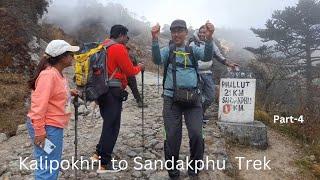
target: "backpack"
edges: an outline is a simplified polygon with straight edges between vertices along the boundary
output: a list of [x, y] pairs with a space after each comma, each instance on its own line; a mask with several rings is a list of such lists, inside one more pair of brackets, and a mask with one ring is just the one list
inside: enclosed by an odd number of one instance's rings
[[116, 71], [108, 78], [108, 72], [106, 67], [107, 59], [107, 48], [117, 43], [111, 40], [105, 45], [101, 45], [103, 44], [96, 42], [90, 43], [86, 43], [81, 47], [80, 54], [74, 55], [75, 63], [75, 82], [78, 88], [82, 89], [82, 96], [85, 101], [96, 101], [99, 97], [107, 92], [109, 88], [109, 79], [112, 79]]
[[195, 45], [199, 47], [200, 47], [200, 43], [201, 44], [195, 37], [191, 37], [191, 39], [190, 37], [187, 43], [187, 46], [189, 46], [193, 41]]
[[176, 48], [177, 47], [173, 44], [169, 44], [169, 56], [164, 68], [163, 88], [165, 89], [165, 82], [167, 74], [167, 72], [169, 64], [172, 64], [172, 68], [173, 86], [173, 101], [187, 106], [194, 105], [200, 101], [200, 96], [201, 98], [199, 85], [200, 79], [198, 71], [198, 64], [195, 58], [191, 47], [189, 46], [185, 46], [185, 52], [189, 54], [189, 59], [193, 60], [192, 61], [192, 65], [186, 65], [195, 69], [197, 76], [197, 86], [194, 88], [183, 88], [177, 87], [176, 76], [176, 67], [178, 66], [182, 66], [187, 67], [185, 65], [176, 62], [176, 55], [174, 52]]

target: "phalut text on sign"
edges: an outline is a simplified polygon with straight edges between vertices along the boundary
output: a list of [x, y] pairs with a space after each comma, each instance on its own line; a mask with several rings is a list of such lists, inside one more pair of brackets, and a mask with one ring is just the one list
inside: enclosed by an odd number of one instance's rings
[[254, 109], [255, 101], [256, 79], [242, 79], [226, 78], [222, 78], [220, 82], [220, 87], [219, 110], [219, 118], [221, 121], [230, 122], [246, 123], [254, 121]]

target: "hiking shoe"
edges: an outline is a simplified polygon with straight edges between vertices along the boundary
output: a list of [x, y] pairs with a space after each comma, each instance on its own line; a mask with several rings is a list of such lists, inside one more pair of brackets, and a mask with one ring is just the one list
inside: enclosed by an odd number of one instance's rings
[[91, 161], [99, 161], [100, 159], [98, 154], [96, 153], [94, 153], [90, 158]]
[[209, 117], [204, 115], [203, 118], [203, 123], [206, 124], [209, 122]]
[[90, 158], [90, 159], [94, 166], [97, 166], [99, 163], [100, 159], [98, 154], [96, 153], [94, 153]]
[[149, 106], [145, 104], [146, 103], [142, 104], [142, 101], [138, 101], [140, 102], [136, 102], [138, 103], [138, 107], [141, 108], [143, 107], [146, 108]]
[[99, 174], [110, 173], [115, 173], [121, 171], [121, 169], [115, 165], [114, 166], [113, 168], [112, 163], [107, 164], [109, 165], [102, 165], [99, 167], [98, 168], [96, 172]]

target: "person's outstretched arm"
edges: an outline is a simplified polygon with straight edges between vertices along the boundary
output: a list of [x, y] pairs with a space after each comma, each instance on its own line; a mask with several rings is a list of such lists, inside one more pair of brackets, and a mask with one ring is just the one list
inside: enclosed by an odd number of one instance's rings
[[225, 65], [232, 68], [239, 67], [239, 65], [235, 63], [228, 61], [227, 60], [222, 54], [219, 49], [217, 45], [214, 42], [213, 44], [213, 57], [217, 59], [217, 61], [224, 65]]
[[139, 73], [143, 68], [141, 65], [135, 66], [133, 66], [133, 64], [130, 58], [127, 50], [125, 46], [118, 44], [119, 45], [114, 45], [111, 47], [109, 48], [116, 48], [116, 50], [114, 51], [109, 51], [109, 57], [117, 59], [117, 64], [121, 71], [128, 77], [133, 76]]
[[219, 49], [217, 45], [213, 42], [213, 58], [216, 58], [218, 62], [219, 62], [224, 65], [226, 65], [226, 59], [222, 54]]
[[160, 27], [158, 23], [156, 26], [152, 27], [152, 32], [151, 30], [152, 36], [152, 59], [155, 64], [160, 65], [164, 63], [168, 58], [169, 50], [167, 47], [163, 48], [160, 50], [158, 39], [160, 32]]
[[207, 20], [206, 27], [207, 31], [206, 32], [206, 39], [204, 50], [200, 47], [195, 46], [191, 46], [193, 47], [193, 51], [196, 59], [198, 60], [202, 60], [206, 62], [212, 60], [213, 50], [213, 40], [212, 36], [214, 31], [214, 27], [213, 24], [208, 21]]

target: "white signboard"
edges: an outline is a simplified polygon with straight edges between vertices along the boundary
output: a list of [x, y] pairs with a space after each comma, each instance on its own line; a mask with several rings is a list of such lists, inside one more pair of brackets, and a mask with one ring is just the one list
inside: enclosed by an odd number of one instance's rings
[[222, 78], [220, 82], [220, 87], [219, 108], [219, 112], [218, 116], [221, 121], [230, 122], [245, 123], [254, 121], [254, 109], [255, 101], [256, 79], [242, 79], [226, 78]]

